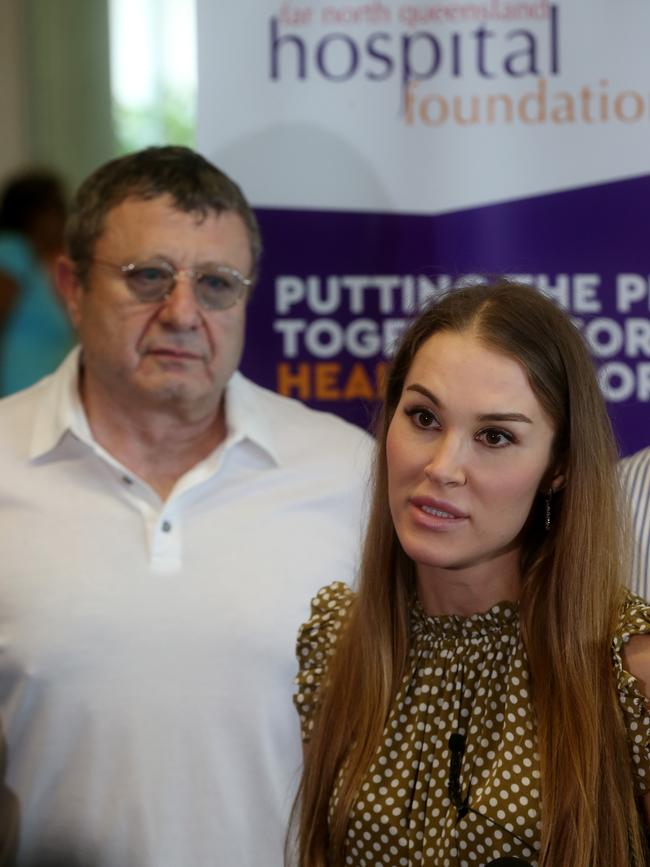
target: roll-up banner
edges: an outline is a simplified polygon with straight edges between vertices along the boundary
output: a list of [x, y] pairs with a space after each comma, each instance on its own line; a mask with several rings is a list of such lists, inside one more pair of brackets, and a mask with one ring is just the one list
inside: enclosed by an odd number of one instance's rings
[[646, 0], [571, 0], [326, 3], [259, 0], [230, 4], [199, 0], [199, 149], [240, 183], [258, 213], [265, 243], [260, 280], [251, 304], [243, 371], [261, 384], [367, 426], [391, 348], [411, 314], [428, 298], [460, 282], [499, 273], [532, 283], [571, 313], [591, 348], [623, 454], [650, 443], [650, 51], [650, 2]]

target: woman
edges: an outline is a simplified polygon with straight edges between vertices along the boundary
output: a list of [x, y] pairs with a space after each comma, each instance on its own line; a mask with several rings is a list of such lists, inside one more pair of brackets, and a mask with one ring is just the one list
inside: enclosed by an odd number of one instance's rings
[[375, 488], [357, 595], [338, 583], [322, 590], [314, 602], [312, 617], [299, 633], [298, 706], [308, 747], [299, 798], [297, 830], [300, 867], [527, 864], [549, 867], [608, 867], [645, 864], [642, 837], [647, 820], [650, 783], [650, 711], [642, 687], [650, 681], [650, 609], [622, 589], [624, 574], [613, 437], [587, 349], [567, 316], [532, 288], [503, 282], [457, 290], [435, 301], [407, 330], [388, 374], [376, 469]]

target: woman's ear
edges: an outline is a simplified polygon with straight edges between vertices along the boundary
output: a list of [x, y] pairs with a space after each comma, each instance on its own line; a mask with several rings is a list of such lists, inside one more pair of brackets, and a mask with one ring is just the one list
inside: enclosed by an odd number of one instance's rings
[[553, 493], [557, 493], [565, 487], [566, 483], [566, 477], [564, 473], [558, 470], [552, 477], [550, 483], [549, 488], [552, 489]]
[[560, 467], [554, 469], [549, 467], [543, 478], [540, 487], [540, 493], [545, 496], [550, 492], [556, 494], [566, 486], [566, 476]]

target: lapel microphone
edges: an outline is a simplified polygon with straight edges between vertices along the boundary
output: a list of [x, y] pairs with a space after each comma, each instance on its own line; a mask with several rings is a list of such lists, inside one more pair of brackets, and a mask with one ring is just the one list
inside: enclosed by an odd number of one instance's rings
[[[457, 821], [461, 820], [469, 811], [469, 792], [464, 799], [462, 796], [460, 778], [462, 762], [466, 745], [466, 737], [462, 734], [455, 732], [449, 737], [448, 746], [451, 755], [450, 760], [448, 783], [448, 796], [457, 813]], [[487, 862], [485, 867], [531, 867], [530, 862], [515, 857], [505, 856]], [[484, 817], [491, 821], [489, 817]]]
[[456, 808], [457, 818], [458, 822], [468, 813], [469, 794], [463, 800], [461, 791], [460, 780], [461, 768], [466, 742], [465, 735], [455, 732], [449, 737], [448, 746], [451, 754], [450, 761], [448, 783], [448, 795], [452, 804]]

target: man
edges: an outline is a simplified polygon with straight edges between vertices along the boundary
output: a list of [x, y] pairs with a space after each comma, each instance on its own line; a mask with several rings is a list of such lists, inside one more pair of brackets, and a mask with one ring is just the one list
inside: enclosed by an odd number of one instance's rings
[[628, 495], [631, 511], [633, 531], [633, 553], [632, 574], [629, 585], [633, 591], [646, 599], [650, 599], [650, 446], [621, 461], [621, 476]]
[[8, 754], [8, 783], [21, 801], [21, 862], [62, 853], [75, 863], [111, 867], [279, 867], [299, 761], [299, 727], [291, 702], [295, 635], [316, 589], [333, 579], [354, 577], [370, 438], [349, 424], [257, 387], [238, 373], [247, 304], [255, 280], [261, 245], [256, 220], [237, 186], [200, 156], [182, 147], [151, 148], [104, 165], [83, 184], [74, 201], [67, 233], [67, 254], [58, 265], [58, 282], [81, 343], [54, 375], [0, 404], [0, 707]]

